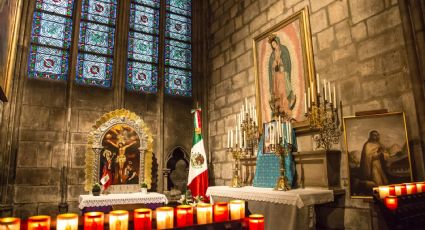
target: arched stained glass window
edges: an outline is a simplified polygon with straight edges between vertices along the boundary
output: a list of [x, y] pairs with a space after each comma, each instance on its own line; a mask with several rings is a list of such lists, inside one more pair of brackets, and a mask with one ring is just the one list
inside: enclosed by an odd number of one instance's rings
[[149, 93], [157, 93], [158, 71], [158, 55], [159, 33], [159, 12], [160, 4], [159, 0], [132, 0], [130, 8], [130, 27], [128, 37], [128, 54], [127, 71], [126, 86], [127, 90], [131, 91]]
[[91, 85], [108, 88], [111, 87], [112, 81], [114, 44], [115, 28], [115, 24], [117, 12], [117, 5], [116, 0], [82, 0], [82, 13], [80, 25], [79, 46], [79, 51], [77, 63], [77, 70], [75, 80], [77, 84], [87, 85]]
[[31, 42], [29, 54], [29, 61], [28, 74], [29, 78], [56, 80], [63, 81], [67, 79], [68, 72], [72, 30], [72, 17], [74, 4], [74, 0], [36, 0], [36, 6], [33, 17]]
[[166, 10], [165, 49], [165, 92], [170, 95], [191, 96], [192, 94], [192, 77], [191, 73], [192, 65], [192, 50], [191, 43], [192, 31], [191, 18], [192, 14], [191, 5], [191, 0], [166, 0]]

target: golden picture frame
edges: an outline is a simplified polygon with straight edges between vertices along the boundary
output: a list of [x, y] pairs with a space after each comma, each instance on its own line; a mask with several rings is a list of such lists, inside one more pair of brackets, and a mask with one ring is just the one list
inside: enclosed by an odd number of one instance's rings
[[[261, 123], [269, 123], [272, 119], [270, 104], [270, 100], [273, 94], [277, 104], [295, 120], [294, 125], [295, 129], [303, 129], [307, 128], [308, 124], [305, 114], [304, 107], [305, 94], [308, 88], [313, 87], [314, 97], [316, 93], [316, 84], [314, 75], [313, 52], [311, 38], [308, 7], [306, 7], [291, 16], [275, 25], [266, 31], [260, 34], [253, 39], [253, 51], [256, 90], [257, 113], [258, 119]], [[259, 125], [261, 134], [263, 126]]]
[[405, 114], [402, 112], [387, 113], [368, 115], [347, 117], [343, 117], [345, 149], [347, 156], [347, 163], [350, 198], [372, 198], [373, 193], [372, 188], [381, 185], [412, 182], [412, 176], [411, 158], [408, 139]]

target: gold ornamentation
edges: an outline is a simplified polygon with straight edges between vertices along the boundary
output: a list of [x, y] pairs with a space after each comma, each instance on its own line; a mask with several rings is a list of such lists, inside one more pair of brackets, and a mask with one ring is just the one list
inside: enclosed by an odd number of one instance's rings
[[94, 178], [98, 177], [97, 173], [99, 169], [98, 160], [98, 155], [103, 148], [102, 143], [101, 144], [103, 137], [111, 127], [117, 124], [125, 124], [134, 128], [140, 139], [140, 146], [139, 151], [144, 153], [143, 166], [144, 171], [143, 174], [143, 180], [151, 189], [152, 179], [153, 146], [153, 139], [150, 130], [142, 119], [134, 113], [124, 109], [119, 109], [105, 114], [99, 119], [94, 124], [91, 131], [88, 136], [87, 146], [86, 150], [85, 159], [86, 166], [85, 171], [86, 176], [85, 187], [84, 187], [86, 191], [90, 191], [94, 183]]

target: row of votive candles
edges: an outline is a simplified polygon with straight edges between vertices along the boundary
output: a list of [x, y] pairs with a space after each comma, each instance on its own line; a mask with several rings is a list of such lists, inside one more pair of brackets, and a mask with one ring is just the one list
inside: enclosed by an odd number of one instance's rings
[[385, 197], [390, 196], [396, 196], [407, 195], [425, 192], [425, 182], [417, 182], [413, 183], [407, 183], [390, 185], [380, 186], [377, 188], [380, 200], [381, 199], [385, 199]]
[[[197, 224], [208, 224], [213, 223], [213, 217], [215, 222], [229, 221], [229, 207], [230, 209], [230, 220], [237, 220], [245, 218], [245, 202], [240, 200], [234, 200], [229, 203], [223, 202], [219, 202], [215, 204], [201, 203], [196, 206]], [[181, 205], [176, 207], [175, 213], [173, 207], [160, 207], [156, 209], [156, 219], [157, 229], [165, 229], [174, 227], [174, 212], [175, 214], [177, 227], [189, 226], [194, 224], [193, 211], [193, 207], [189, 205]], [[129, 211], [117, 210], [109, 212], [109, 229], [114, 230], [128, 230], [128, 225]], [[152, 229], [152, 213], [151, 209], [143, 208], [134, 210], [134, 229]], [[78, 230], [78, 214], [69, 213], [67, 214], [61, 214], [57, 216], [56, 230]], [[101, 212], [89, 212], [84, 215], [84, 229], [97, 230], [103, 230], [104, 224], [104, 214]], [[28, 230], [50, 230], [50, 216], [33, 216], [28, 219]], [[20, 218], [7, 217], [0, 219], [0, 230], [6, 229], [9, 230], [20, 230]], [[255, 214], [249, 216], [248, 223], [249, 229], [264, 230], [264, 215]]]

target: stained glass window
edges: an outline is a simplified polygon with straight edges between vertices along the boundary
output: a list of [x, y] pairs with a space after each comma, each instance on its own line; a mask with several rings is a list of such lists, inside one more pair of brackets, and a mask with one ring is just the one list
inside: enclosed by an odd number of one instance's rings
[[192, 96], [192, 77], [191, 73], [192, 65], [192, 53], [191, 40], [192, 32], [191, 17], [192, 13], [191, 6], [191, 0], [166, 0], [166, 4], [165, 47], [164, 45], [165, 53], [164, 57], [165, 61], [165, 92], [171, 95], [188, 96]]
[[127, 72], [126, 83], [127, 90], [131, 91], [147, 93], [157, 93], [158, 73], [158, 52], [159, 30], [159, 0], [132, 0], [130, 8], [130, 28], [129, 32]]
[[68, 69], [68, 62], [71, 44], [72, 26], [72, 16], [74, 1], [72, 0], [37, 0], [33, 17], [30, 52], [29, 53], [29, 57], [28, 74], [29, 78], [56, 80], [63, 81], [67, 79]]
[[75, 80], [77, 84], [86, 85], [91, 85], [108, 88], [112, 85], [114, 42], [116, 17], [117, 13], [117, 4], [116, 0], [82, 0], [82, 14], [80, 26], [79, 49], [79, 53], [77, 61], [77, 72]]

